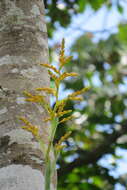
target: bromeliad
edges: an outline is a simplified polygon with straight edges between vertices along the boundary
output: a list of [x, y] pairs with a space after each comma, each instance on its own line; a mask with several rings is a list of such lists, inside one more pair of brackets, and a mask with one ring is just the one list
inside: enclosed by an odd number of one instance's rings
[[[32, 134], [40, 144], [42, 151], [44, 155], [45, 163], [45, 190], [51, 190], [50, 186], [51, 182], [51, 179], [55, 172], [56, 166], [56, 162], [61, 150], [66, 146], [62, 143], [70, 136], [71, 132], [69, 132], [63, 135], [59, 141], [54, 146], [53, 143], [58, 124], [65, 122], [73, 118], [71, 117], [73, 116], [63, 117], [67, 114], [71, 114], [72, 110], [64, 110], [64, 108], [68, 100], [78, 101], [82, 101], [84, 99], [81, 95], [89, 90], [89, 87], [84, 88], [79, 91], [75, 92], [72, 93], [62, 100], [59, 100], [59, 89], [61, 81], [68, 77], [75, 77], [79, 74], [73, 72], [71, 73], [63, 72], [63, 68], [67, 63], [71, 61], [72, 57], [73, 56], [66, 56], [65, 53], [65, 42], [63, 38], [61, 45], [59, 56], [59, 65], [58, 69], [52, 65], [50, 65], [46, 63], [41, 63], [40, 65], [47, 68], [50, 76], [53, 81], [54, 85], [55, 88], [45, 87], [39, 87], [35, 89], [35, 93], [33, 95], [29, 92], [25, 91], [24, 93], [26, 97], [26, 101], [28, 101], [36, 103], [42, 106], [46, 111], [48, 115], [49, 116], [42, 121], [46, 123], [46, 122], [50, 121], [51, 127], [51, 134], [49, 138], [48, 146], [47, 146], [42, 138], [39, 133], [38, 127], [37, 126], [33, 126], [26, 118], [22, 117], [20, 119], [24, 122], [25, 126], [22, 127], [23, 129], [28, 131], [32, 133]], [[45, 96], [40, 93], [44, 92], [49, 95], [49, 94], [54, 96], [56, 102], [54, 107], [52, 108], [48, 102], [47, 101]], [[50, 160], [50, 152], [53, 151], [54, 153], [54, 160]]]

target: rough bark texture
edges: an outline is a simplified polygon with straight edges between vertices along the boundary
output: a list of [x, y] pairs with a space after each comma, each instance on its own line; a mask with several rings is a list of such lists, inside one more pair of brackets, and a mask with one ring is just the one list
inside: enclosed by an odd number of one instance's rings
[[[49, 127], [45, 128], [42, 119], [46, 113], [41, 107], [25, 102], [23, 95], [23, 90], [33, 91], [36, 87], [49, 86], [49, 80], [47, 71], [39, 66], [39, 62], [48, 63], [48, 47], [46, 26], [44, 22], [44, 6], [42, 0], [0, 0], [0, 190], [44, 190], [44, 179], [43, 174], [44, 170], [43, 157], [38, 144], [30, 133], [21, 129], [21, 124], [18, 118], [20, 116], [25, 116], [34, 124], [38, 126], [46, 142], [46, 136], [50, 130]], [[52, 190], [54, 189], [53, 184], [52, 186]]]

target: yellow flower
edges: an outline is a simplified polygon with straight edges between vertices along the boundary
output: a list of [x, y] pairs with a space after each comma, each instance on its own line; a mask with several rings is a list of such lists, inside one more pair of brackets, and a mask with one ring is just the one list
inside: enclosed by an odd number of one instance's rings
[[27, 91], [25, 91], [23, 92], [25, 96], [32, 98], [34, 96], [32, 94]]
[[27, 119], [23, 117], [19, 117], [19, 119], [25, 123], [27, 125], [31, 125], [31, 124]]
[[72, 56], [65, 56], [65, 41], [63, 38], [60, 51], [59, 56], [59, 60], [60, 66], [59, 70], [67, 63], [72, 59]]
[[69, 95], [69, 97], [74, 97], [82, 94], [86, 92], [90, 89], [90, 87], [86, 87], [82, 89]]
[[56, 143], [55, 148], [56, 149], [54, 150], [59, 151], [66, 147], [66, 145], [57, 145]]
[[57, 149], [61, 147], [62, 145], [61, 144], [71, 135], [71, 131], [67, 132], [64, 136], [62, 136], [56, 145], [55, 145]]
[[52, 88], [47, 87], [43, 87], [41, 88], [36, 88], [37, 91], [44, 91], [49, 94], [51, 94], [55, 96], [56, 92], [56, 90]]
[[46, 117], [48, 118], [44, 118], [43, 121], [46, 122], [51, 121], [51, 117]]
[[60, 52], [59, 57], [61, 57], [59, 58], [64, 57], [65, 51], [65, 39], [63, 38], [62, 40]]
[[69, 96], [69, 100], [80, 101], [84, 100], [83, 99], [83, 97], [75, 97], [71, 96], [73, 97]]
[[39, 135], [39, 131], [38, 128], [30, 123], [26, 118], [22, 117], [18, 118], [23, 121], [25, 124], [25, 126], [22, 126], [22, 128], [30, 132], [36, 137], [40, 136]]
[[69, 57], [64, 56], [59, 58], [60, 65], [60, 69], [66, 64], [70, 61], [72, 60], [72, 56], [67, 56]]
[[52, 65], [47, 64], [43, 63], [40, 64], [40, 65], [48, 68], [52, 70], [58, 74], [60, 74], [60, 71], [56, 69], [57, 68]]
[[25, 99], [27, 100], [25, 101], [36, 102], [44, 102], [45, 101], [44, 96], [43, 96], [39, 94], [33, 95], [30, 93], [26, 91], [24, 91], [25, 96], [29, 97]]
[[58, 77], [49, 70], [48, 72], [51, 78], [54, 80], [56, 87], [57, 89], [59, 86], [59, 84]]
[[74, 77], [78, 76], [78, 74], [73, 72], [72, 73], [68, 73], [66, 72], [62, 74], [57, 80], [62, 80], [68, 77]]
[[72, 112], [72, 110], [68, 110], [66, 111], [61, 111], [63, 112], [58, 111], [57, 116], [60, 117], [64, 115]]
[[30, 125], [32, 126], [23, 126], [21, 127], [27, 131], [31, 132], [35, 137], [38, 137], [39, 135], [39, 131], [37, 127]]
[[72, 119], [73, 117], [74, 116], [71, 116], [67, 117], [59, 121], [59, 123], [62, 123]]
[[66, 103], [67, 99], [62, 99], [64, 100], [57, 101], [56, 104], [56, 110], [58, 110], [58, 113], [63, 111], [64, 107]]
[[40, 95], [32, 95], [34, 96], [30, 98], [26, 98], [26, 102], [27, 101], [39, 103], [46, 101], [44, 100], [44, 96]]
[[54, 74], [49, 70], [48, 72], [52, 79], [55, 80], [57, 79], [57, 76]]

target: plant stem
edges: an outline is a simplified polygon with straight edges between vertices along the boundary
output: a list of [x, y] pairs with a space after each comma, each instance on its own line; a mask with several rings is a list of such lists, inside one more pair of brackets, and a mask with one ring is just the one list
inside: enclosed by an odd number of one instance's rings
[[45, 190], [50, 190], [51, 178], [51, 168], [50, 161], [49, 159], [47, 163], [46, 161], [45, 175]]
[[53, 150], [53, 141], [55, 134], [58, 123], [58, 118], [54, 118], [52, 122], [51, 121], [52, 126], [52, 130], [50, 140], [48, 146], [46, 155], [45, 160], [45, 166], [46, 164], [45, 173], [45, 190], [50, 190], [50, 187], [52, 174], [54, 174], [55, 170], [56, 159], [54, 157], [54, 161], [50, 161], [50, 152], [52, 148]]

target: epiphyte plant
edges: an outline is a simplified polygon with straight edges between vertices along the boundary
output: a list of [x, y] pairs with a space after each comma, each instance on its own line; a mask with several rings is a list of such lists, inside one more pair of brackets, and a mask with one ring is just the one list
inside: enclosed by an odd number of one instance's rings
[[[31, 93], [26, 91], [24, 93], [26, 97], [26, 101], [32, 102], [36, 103], [40, 105], [44, 108], [48, 115], [48, 117], [44, 119], [45, 123], [49, 121], [51, 126], [51, 133], [48, 139], [48, 146], [47, 143], [46, 145], [44, 140], [41, 136], [39, 130], [37, 126], [35, 126], [25, 118], [24, 117], [20, 117], [20, 118], [23, 122], [25, 124], [22, 128], [27, 131], [31, 132], [32, 134], [36, 139], [40, 145], [44, 157], [45, 165], [45, 190], [51, 190], [51, 181], [52, 177], [55, 173], [56, 169], [56, 162], [60, 153], [60, 151], [66, 146], [62, 143], [70, 136], [71, 132], [72, 131], [70, 131], [62, 136], [58, 142], [54, 145], [53, 144], [56, 131], [59, 124], [67, 121], [71, 119], [72, 117], [73, 116], [63, 117], [67, 114], [72, 112], [72, 110], [65, 110], [64, 108], [68, 100], [78, 101], [82, 101], [84, 99], [81, 95], [89, 90], [89, 87], [86, 87], [76, 92], [74, 92], [69, 95], [65, 98], [61, 100], [59, 100], [59, 88], [62, 80], [63, 80], [68, 77], [74, 77], [78, 76], [78, 74], [74, 72], [68, 73], [69, 72], [64, 72], [64, 65], [71, 61], [72, 57], [73, 56], [66, 56], [65, 53], [65, 40], [63, 39], [60, 47], [59, 58], [59, 63], [58, 68], [52, 65], [45, 63], [41, 63], [40, 65], [48, 69], [48, 72], [54, 84], [53, 87], [42, 87], [36, 88], [34, 94]], [[45, 93], [44, 92], [49, 95], [53, 95], [55, 98], [55, 106], [52, 108], [50, 104], [46, 99], [46, 96], [41, 93]], [[52, 160], [50, 156], [51, 152], [55, 153], [54, 154], [54, 160], [53, 158]]]

